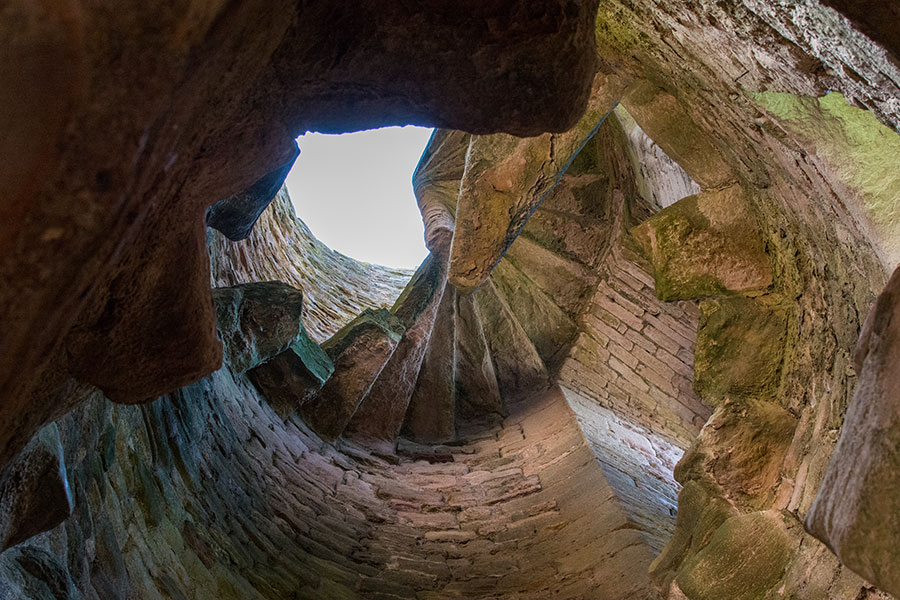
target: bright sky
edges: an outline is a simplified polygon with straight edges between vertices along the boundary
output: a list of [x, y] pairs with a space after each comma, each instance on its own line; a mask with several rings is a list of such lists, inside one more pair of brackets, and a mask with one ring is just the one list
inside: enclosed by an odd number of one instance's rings
[[431, 129], [407, 126], [386, 128], [339, 135], [307, 134], [297, 139], [301, 152], [286, 181], [297, 215], [308, 225], [315, 236], [331, 248], [359, 260], [393, 267], [416, 268], [428, 254], [424, 244], [423, 224], [412, 189], [412, 174], [431, 134]]

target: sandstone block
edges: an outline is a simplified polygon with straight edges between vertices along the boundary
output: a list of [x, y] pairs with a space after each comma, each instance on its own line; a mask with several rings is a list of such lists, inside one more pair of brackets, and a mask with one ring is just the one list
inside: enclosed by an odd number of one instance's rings
[[772, 284], [772, 270], [759, 227], [749, 208], [746, 193], [738, 184], [721, 190], [709, 191], [685, 198], [658, 213], [634, 229], [632, 233], [652, 263], [656, 293], [661, 300], [689, 299], [766, 289]]
[[684, 564], [676, 579], [678, 586], [689, 599], [696, 600], [758, 600], [774, 593], [784, 577], [793, 555], [800, 543], [802, 531], [796, 519], [789, 513], [772, 510], [731, 517], [719, 526], [705, 547]]
[[318, 392], [334, 371], [334, 365], [324, 350], [301, 330], [300, 334], [287, 350], [280, 353], [270, 360], [248, 371], [248, 376], [274, 410], [283, 420]]
[[324, 439], [332, 441], [341, 435], [362, 400], [366, 396], [396, 347], [405, 328], [403, 324], [386, 309], [369, 309], [344, 327], [322, 346], [334, 364], [334, 373], [315, 397], [301, 407], [301, 413], [305, 421]]
[[787, 335], [788, 310], [777, 302], [766, 302], [739, 297], [727, 299], [705, 301], [700, 304], [701, 313], [694, 359], [694, 388], [703, 400], [713, 405], [731, 397], [771, 398], [778, 388]]
[[300, 152], [295, 141], [291, 141], [295, 151], [290, 159], [259, 179], [247, 189], [217, 202], [208, 209], [206, 215], [206, 224], [221, 232], [230, 240], [237, 241], [247, 238], [259, 217], [277, 195]]
[[900, 385], [900, 268], [894, 273], [866, 319], [853, 359], [859, 377], [853, 397], [845, 417], [841, 435], [827, 468], [825, 477], [805, 524], [808, 531], [823, 542], [852, 570], [891, 594], [900, 594], [900, 512], [900, 414], [897, 409]]
[[213, 296], [216, 303], [218, 330], [224, 345], [224, 360], [234, 373], [243, 373], [283, 352], [302, 336], [304, 340], [303, 346], [310, 351], [301, 321], [303, 292], [279, 281], [246, 283], [231, 287], [213, 289]]

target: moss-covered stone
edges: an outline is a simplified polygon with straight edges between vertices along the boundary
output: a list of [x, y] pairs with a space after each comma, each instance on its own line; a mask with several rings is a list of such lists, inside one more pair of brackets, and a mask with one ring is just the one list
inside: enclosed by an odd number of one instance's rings
[[766, 511], [732, 517], [721, 525], [704, 548], [685, 563], [676, 579], [678, 585], [686, 596], [692, 600], [765, 600], [778, 597], [777, 589], [786, 572], [793, 553], [799, 544], [799, 525], [791, 515], [776, 511]]
[[549, 365], [555, 355], [566, 347], [578, 332], [577, 326], [553, 300], [539, 289], [525, 274], [508, 261], [502, 261], [493, 272], [492, 279], [498, 291], [503, 294], [512, 312], [523, 328], [543, 361]]
[[678, 496], [678, 512], [674, 535], [660, 554], [651, 565], [650, 573], [661, 589], [666, 589], [687, 556], [695, 554], [705, 547], [716, 530], [728, 519], [738, 514], [733, 506], [715, 493], [710, 491], [709, 486], [697, 481], [687, 481]]
[[666, 208], [633, 230], [634, 237], [652, 263], [657, 296], [664, 300], [692, 299], [765, 289], [772, 285], [772, 269], [758, 225], [749, 208], [744, 190], [736, 185], [728, 188], [687, 197]]
[[675, 161], [704, 189], [719, 189], [736, 181], [734, 173], [720, 150], [713, 141], [697, 124], [678, 99], [650, 81], [641, 81], [631, 87], [622, 99], [622, 103], [637, 123], [668, 156]]
[[460, 187], [449, 272], [449, 282], [465, 293], [469, 293], [484, 282], [509, 248], [536, 209], [556, 186], [579, 152], [595, 133], [600, 124], [615, 106], [618, 92], [611, 86], [607, 88], [597, 79], [585, 115], [573, 128], [562, 134], [547, 134], [530, 138], [520, 138], [503, 134], [473, 137], [466, 158], [466, 166]]
[[266, 400], [279, 416], [285, 419], [315, 394], [334, 373], [334, 364], [324, 350], [303, 331], [299, 335], [287, 350], [279, 354], [269, 361], [249, 371], [247, 375]]
[[280, 281], [269, 281], [244, 284], [212, 290], [216, 306], [218, 331], [224, 346], [224, 360], [234, 372], [242, 373], [270, 359], [285, 350], [301, 336], [305, 336], [301, 320], [303, 295], [302, 291]]
[[787, 325], [789, 310], [773, 297], [754, 298], [732, 297], [701, 302], [694, 366], [694, 389], [707, 403], [715, 405], [730, 397], [772, 398], [778, 389], [787, 336]]
[[880, 122], [872, 112], [851, 105], [843, 95], [834, 92], [819, 98], [774, 92], [764, 92], [752, 95], [754, 99], [790, 131], [798, 136], [802, 144], [824, 160], [842, 182], [859, 194], [860, 204], [854, 207], [855, 216], [872, 224], [875, 241], [880, 247], [888, 264], [894, 266], [900, 258], [900, 134]]
[[404, 324], [387, 309], [368, 309], [338, 332], [322, 346], [334, 364], [334, 373], [317, 394], [300, 409], [307, 423], [325, 439], [334, 440], [342, 433], [360, 404], [369, 391], [391, 356], [405, 330]]

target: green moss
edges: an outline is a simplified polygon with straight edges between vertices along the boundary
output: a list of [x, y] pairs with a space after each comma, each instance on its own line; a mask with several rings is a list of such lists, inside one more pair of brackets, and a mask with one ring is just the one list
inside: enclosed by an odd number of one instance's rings
[[302, 331], [298, 337], [290, 347], [290, 350], [300, 358], [303, 363], [303, 365], [318, 382], [320, 386], [331, 377], [334, 371], [334, 367], [333, 363], [326, 352], [313, 340], [307, 335], [305, 331]]
[[[641, 249], [643, 255], [649, 257], [653, 265], [656, 295], [662, 300], [669, 301], [684, 299], [693, 299], [731, 294], [717, 277], [711, 274], [689, 269], [683, 263], [685, 249], [690, 247], [689, 241], [697, 232], [709, 229], [710, 222], [698, 209], [697, 196], [692, 196], [684, 199], [659, 213], [651, 219], [646, 227], [639, 227], [634, 230], [634, 238]], [[651, 228], [656, 248], [650, 240]]]
[[872, 112], [852, 106], [840, 93], [832, 93], [820, 98], [798, 96], [786, 93], [764, 92], [752, 95], [756, 102], [775, 117], [790, 131], [798, 136], [806, 147], [826, 162], [846, 185], [860, 194], [864, 208], [889, 251], [896, 255], [900, 252], [900, 134], [879, 122]]
[[632, 236], [652, 263], [657, 297], [666, 301], [730, 295], [739, 292], [747, 293], [758, 292], [769, 287], [772, 282], [771, 260], [767, 254], [757, 222], [750, 211], [744, 191], [737, 185], [725, 189], [703, 193], [685, 198], [666, 208], [632, 230]]
[[677, 577], [677, 583], [686, 596], [694, 600], [762, 600], [772, 597], [784, 576], [792, 555], [799, 543], [795, 529], [786, 524], [793, 518], [777, 511], [766, 511], [737, 516], [728, 519], [718, 528], [705, 548], [688, 560]]
[[632, 24], [637, 20], [634, 15], [627, 12], [622, 7], [614, 7], [607, 3], [601, 3], [596, 17], [596, 33], [598, 42], [602, 45], [607, 45], [619, 50], [648, 49], [652, 46], [652, 42], [648, 34], [635, 28]]
[[703, 301], [700, 305], [701, 313], [694, 364], [694, 389], [707, 403], [716, 404], [730, 397], [771, 398], [777, 392], [787, 335], [788, 310], [770, 299], [765, 302], [743, 297]]

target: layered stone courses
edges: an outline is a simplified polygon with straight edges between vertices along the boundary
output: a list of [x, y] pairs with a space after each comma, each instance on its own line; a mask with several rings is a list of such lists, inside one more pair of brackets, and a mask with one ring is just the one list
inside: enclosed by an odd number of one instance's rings
[[[353, 443], [326, 444], [295, 416], [283, 423], [245, 378], [223, 371], [145, 407], [116, 407], [99, 394], [62, 420], [63, 443], [76, 499], [76, 517], [0, 557], [0, 597], [23, 597], [23, 589], [40, 584], [40, 574], [22, 567], [21, 552], [35, 556], [46, 573], [54, 573], [85, 598], [138, 598], [363, 600], [538, 599], [659, 600], [646, 573], [654, 553], [644, 530], [629, 514], [579, 428], [562, 392], [556, 389], [514, 405], [500, 427], [451, 446], [428, 447], [432, 460], [399, 455], [383, 458]], [[84, 454], [82, 443], [99, 451]]]
[[693, 361], [699, 315], [696, 305], [690, 302], [667, 303], [656, 298], [653, 279], [640, 257], [616, 242], [608, 253], [602, 268], [604, 275], [582, 320], [582, 328], [560, 370], [559, 379], [563, 384], [595, 400], [604, 406], [668, 438], [684, 449], [691, 443], [713, 411], [692, 391]]

